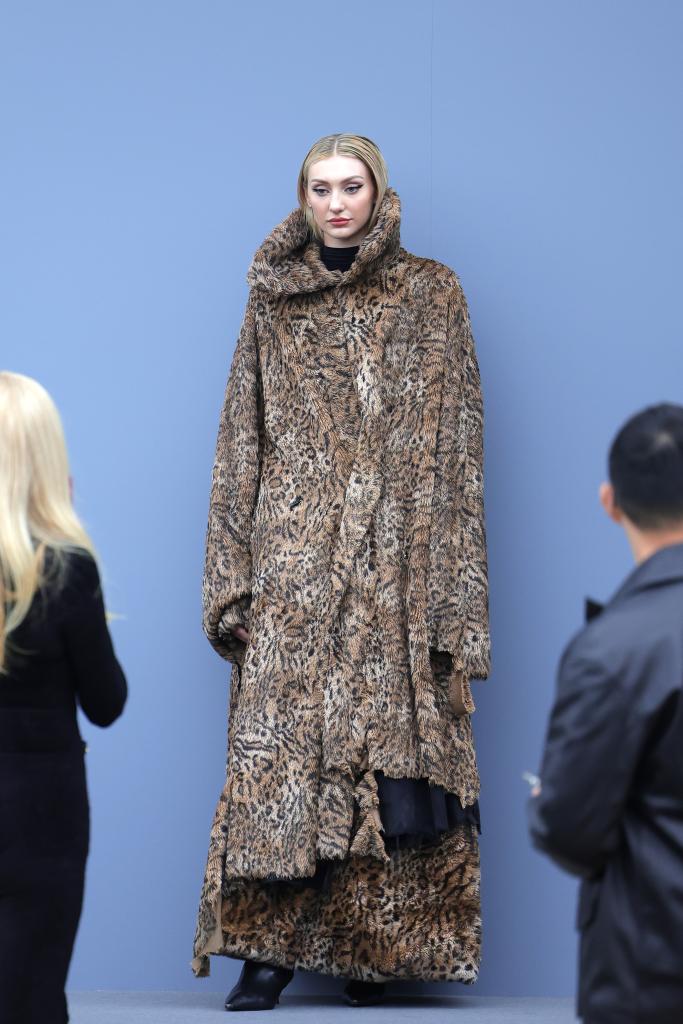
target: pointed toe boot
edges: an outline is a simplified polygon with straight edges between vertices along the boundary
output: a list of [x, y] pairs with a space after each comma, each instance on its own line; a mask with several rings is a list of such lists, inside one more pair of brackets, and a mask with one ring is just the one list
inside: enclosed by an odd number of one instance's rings
[[256, 961], [245, 960], [239, 979], [226, 997], [225, 1009], [230, 1011], [245, 1010], [261, 1010], [272, 1009], [279, 1001], [280, 993], [293, 978], [294, 970]]

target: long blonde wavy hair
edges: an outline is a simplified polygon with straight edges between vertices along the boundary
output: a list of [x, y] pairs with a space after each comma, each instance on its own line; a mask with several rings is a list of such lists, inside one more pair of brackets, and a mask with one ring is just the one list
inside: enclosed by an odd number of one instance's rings
[[323, 236], [307, 203], [306, 192], [311, 166], [315, 162], [337, 154], [356, 157], [365, 163], [373, 178], [376, 188], [376, 197], [372, 212], [368, 222], [366, 234], [370, 231], [376, 222], [381, 203], [388, 185], [388, 168], [379, 147], [371, 140], [365, 136], [348, 133], [336, 133], [322, 137], [316, 141], [305, 156], [297, 179], [297, 195], [300, 207], [304, 213], [310, 233], [321, 242]]
[[58, 575], [63, 569], [65, 551], [77, 548], [85, 549], [97, 558], [93, 543], [76, 513], [71, 499], [68, 458], [61, 419], [53, 400], [43, 386], [29, 376], [3, 371], [0, 375], [0, 673], [6, 673], [7, 639], [26, 617], [35, 594], [45, 582], [45, 552], [49, 547], [55, 554], [54, 572]]

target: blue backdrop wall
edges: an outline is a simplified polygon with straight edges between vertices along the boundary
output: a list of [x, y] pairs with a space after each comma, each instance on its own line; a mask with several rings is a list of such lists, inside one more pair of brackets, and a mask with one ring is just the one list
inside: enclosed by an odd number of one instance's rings
[[[223, 389], [247, 295], [246, 271], [256, 246], [296, 204], [294, 181], [312, 141], [335, 130], [367, 134], [381, 146], [403, 205], [402, 243], [412, 251], [439, 259], [458, 271], [468, 297], [479, 355], [486, 411], [486, 485], [494, 672], [475, 688], [475, 726], [482, 777], [484, 961], [475, 994], [569, 995], [575, 979], [574, 883], [530, 850], [525, 830], [523, 770], [537, 768], [559, 651], [581, 622], [583, 596], [607, 597], [632, 565], [626, 541], [596, 505], [608, 443], [623, 418], [649, 402], [680, 399], [683, 362], [680, 307], [682, 147], [680, 129], [682, 5], [675, 0], [609, 0], [409, 3], [392, 0], [341, 8], [304, 3], [157, 0], [4, 4], [0, 37], [0, 100], [2, 104], [0, 365], [41, 379], [62, 409], [72, 458], [77, 504], [101, 551], [115, 644], [131, 685], [125, 716], [107, 733], [85, 724], [94, 832], [85, 905], [69, 987], [227, 990], [240, 965], [214, 959], [211, 979], [196, 981], [188, 968], [209, 829], [224, 773], [228, 671], [201, 634], [200, 584], [211, 465]], [[339, 982], [301, 974], [293, 990], [337, 988]]]

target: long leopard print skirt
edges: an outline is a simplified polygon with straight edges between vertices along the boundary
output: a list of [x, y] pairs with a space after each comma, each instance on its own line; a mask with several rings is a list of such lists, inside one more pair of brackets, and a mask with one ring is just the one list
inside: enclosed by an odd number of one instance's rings
[[291, 968], [372, 981], [403, 979], [472, 983], [477, 980], [481, 948], [478, 835], [474, 826], [462, 825], [444, 834], [436, 845], [394, 850], [386, 864], [373, 857], [351, 857], [333, 863], [326, 890], [253, 880], [227, 880], [223, 882], [221, 912], [222, 946], [212, 952], [237, 958], [264, 961]]

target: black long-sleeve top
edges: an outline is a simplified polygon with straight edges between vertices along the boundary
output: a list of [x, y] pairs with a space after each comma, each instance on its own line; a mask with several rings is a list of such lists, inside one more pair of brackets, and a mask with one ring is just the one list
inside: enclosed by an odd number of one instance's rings
[[54, 555], [48, 549], [45, 567], [46, 583], [36, 594], [26, 619], [7, 638], [6, 673], [0, 675], [0, 753], [53, 752], [83, 749], [83, 742], [77, 725], [76, 708], [78, 703], [90, 721], [100, 726], [108, 726], [121, 714], [127, 698], [127, 681], [114, 651], [107, 624], [97, 564], [88, 552], [80, 549], [65, 554], [65, 570], [59, 579], [54, 576]]

